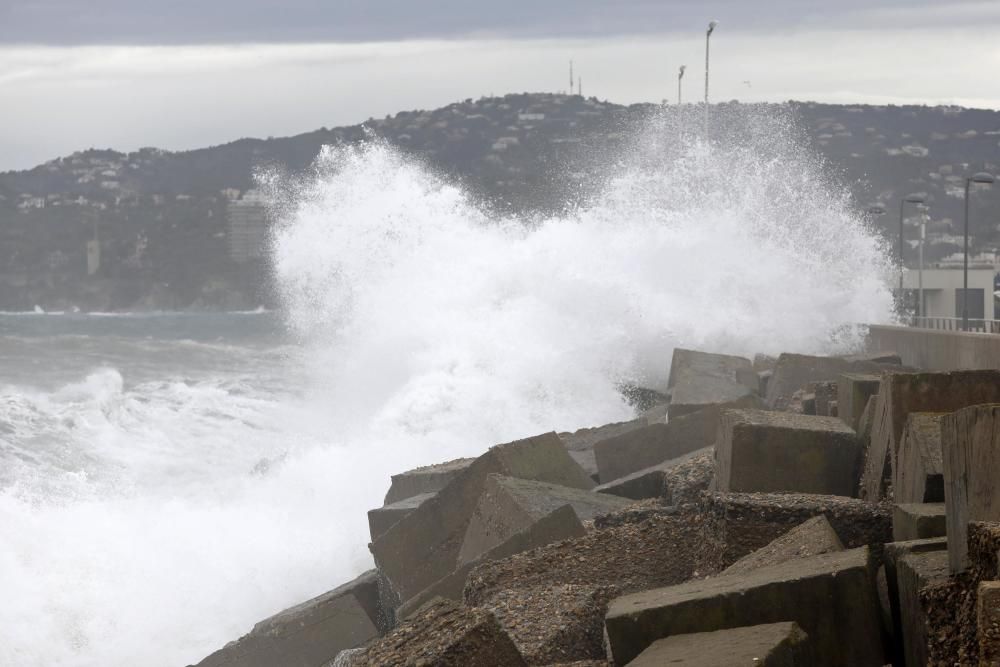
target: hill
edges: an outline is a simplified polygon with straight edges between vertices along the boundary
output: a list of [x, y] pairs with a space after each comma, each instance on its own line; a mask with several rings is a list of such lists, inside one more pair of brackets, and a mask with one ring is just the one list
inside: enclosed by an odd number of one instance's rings
[[[592, 155], [618, 152], [630, 136], [628, 129], [659, 108], [650, 104], [623, 106], [591, 98], [549, 94], [522, 94], [460, 102], [432, 111], [410, 111], [348, 127], [325, 128], [289, 138], [243, 139], [224, 145], [178, 153], [149, 148], [130, 153], [94, 149], [74, 154], [25, 171], [0, 173], [0, 310], [83, 308], [97, 310], [145, 308], [248, 308], [267, 302], [267, 268], [261, 260], [234, 261], [226, 209], [254, 186], [254, 169], [273, 165], [292, 172], [306, 170], [324, 144], [361, 141], [369, 131], [414, 155], [497, 208], [519, 212], [550, 212], [576, 200], [578, 182], [599, 177]], [[1000, 160], [1000, 112], [946, 107], [849, 106], [793, 102], [791, 108], [812, 144], [849, 186], [860, 208], [880, 200], [890, 211], [879, 222], [890, 236], [896, 234], [898, 198], [913, 191], [924, 192], [930, 204], [928, 259], [933, 260], [954, 252], [962, 221], [963, 176], [979, 169], [997, 171]], [[1000, 245], [1000, 192], [977, 195], [973, 231], [976, 251], [995, 251]], [[87, 246], [96, 239], [100, 255], [100, 267], [88, 275]], [[719, 111], [740, 111], [739, 103], [719, 104]]]

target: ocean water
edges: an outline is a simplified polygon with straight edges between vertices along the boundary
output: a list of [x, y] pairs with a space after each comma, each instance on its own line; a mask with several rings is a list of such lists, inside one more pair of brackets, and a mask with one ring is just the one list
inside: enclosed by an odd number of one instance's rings
[[261, 174], [280, 218], [271, 253], [283, 305], [281, 312], [229, 314], [0, 314], [0, 666], [179, 666], [197, 661], [274, 612], [336, 586], [371, 566], [365, 510], [380, 505], [390, 474], [423, 464], [479, 453], [492, 444], [551, 430], [569, 430], [628, 418], [632, 411], [615, 388], [625, 381], [656, 387], [665, 384], [671, 350], [678, 345], [739, 354], [846, 351], [859, 343], [857, 323], [890, 321], [892, 301], [885, 282], [892, 272], [881, 245], [816, 158], [806, 153], [786, 118], [749, 118], [721, 130], [714, 144], [692, 141], [677, 146], [669, 121], [636, 129], [634, 147], [620, 155], [595, 157], [603, 166], [599, 182], [581, 183], [582, 200], [555, 217], [520, 219], [494, 214], [456, 185], [379, 141], [324, 150], [309, 173], [292, 177]]

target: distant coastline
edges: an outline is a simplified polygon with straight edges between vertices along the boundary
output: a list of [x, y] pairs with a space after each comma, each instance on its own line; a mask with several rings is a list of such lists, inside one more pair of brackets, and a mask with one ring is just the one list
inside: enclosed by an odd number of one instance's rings
[[[653, 114], [674, 114], [676, 107], [648, 104], [625, 106], [578, 95], [524, 94], [460, 101], [439, 109], [410, 111], [348, 127], [325, 128], [289, 138], [242, 140], [210, 148], [175, 153], [149, 148], [130, 153], [92, 149], [51, 161], [28, 171], [0, 173], [0, 310], [5, 311], [120, 311], [237, 311], [274, 306], [266, 253], [247, 252], [249, 242], [259, 249], [272, 221], [254, 221], [265, 205], [254, 193], [256, 170], [273, 167], [290, 174], [308, 170], [322, 147], [380, 138], [460, 186], [492, 212], [530, 217], [554, 215], [585, 202], [592, 187], [607, 178], [608, 160], [627, 152], [638, 128]], [[822, 158], [861, 212], [874, 203], [892, 204], [910, 192], [923, 192], [930, 205], [924, 260], [930, 263], [961, 250], [962, 175], [974, 168], [995, 172], [1000, 131], [1000, 112], [952, 107], [839, 105], [793, 102], [783, 105], [744, 105], [732, 102], [715, 105], [713, 115], [720, 124], [753, 110], [789, 114], [802, 132], [806, 145]], [[991, 191], [975, 198], [972, 253], [1000, 251], [1000, 227], [989, 213], [997, 208], [1000, 193]], [[895, 238], [898, 222], [890, 214], [871, 222], [888, 238]], [[234, 210], [247, 217], [250, 223], [234, 225]], [[916, 261], [916, 247], [906, 246], [907, 261]], [[689, 110], [683, 108], [676, 118], [681, 125]]]

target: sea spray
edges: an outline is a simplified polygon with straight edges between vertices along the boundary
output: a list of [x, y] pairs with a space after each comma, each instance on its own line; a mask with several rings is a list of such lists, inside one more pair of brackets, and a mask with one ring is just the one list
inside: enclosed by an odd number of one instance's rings
[[733, 353], [838, 351], [857, 341], [832, 334], [847, 324], [889, 320], [892, 301], [884, 280], [889, 267], [879, 243], [782, 118], [749, 117], [718, 128], [712, 142], [671, 143], [677, 129], [655, 117], [624, 155], [602, 156], [601, 178], [581, 185], [584, 196], [561, 215], [527, 219], [500, 215], [426, 166], [379, 140], [324, 149], [310, 174], [271, 182], [282, 195], [271, 257], [296, 343], [275, 354], [249, 345], [225, 349], [190, 343], [185, 353], [159, 359], [171, 345], [117, 357], [114, 368], [95, 367], [56, 388], [6, 386], [0, 416], [15, 427], [0, 431], [1, 455], [21, 462], [17, 479], [4, 478], [0, 491], [0, 591], [0, 664], [95, 665], [180, 665], [195, 662], [276, 611], [333, 587], [370, 566], [364, 511], [380, 504], [391, 474], [413, 466], [477, 453], [494, 443], [549, 430], [571, 429], [627, 418], [631, 411], [616, 389], [623, 380], [653, 387], [664, 385], [671, 349], [679, 345]]

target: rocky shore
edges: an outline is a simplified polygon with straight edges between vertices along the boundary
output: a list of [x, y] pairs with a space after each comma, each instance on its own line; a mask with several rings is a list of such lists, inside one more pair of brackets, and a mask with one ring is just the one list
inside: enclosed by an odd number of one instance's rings
[[793, 354], [751, 359], [678, 348], [673, 355], [667, 395], [632, 421], [561, 434], [549, 433], [494, 446], [477, 458], [445, 462], [394, 475], [383, 506], [369, 513], [375, 569], [342, 586], [274, 616], [198, 663], [197, 667], [517, 666], [682, 665], [705, 667], [772, 666], [994, 665], [1000, 655], [1000, 370], [925, 371], [904, 366], [897, 354], [881, 351], [862, 357], [815, 357]]

